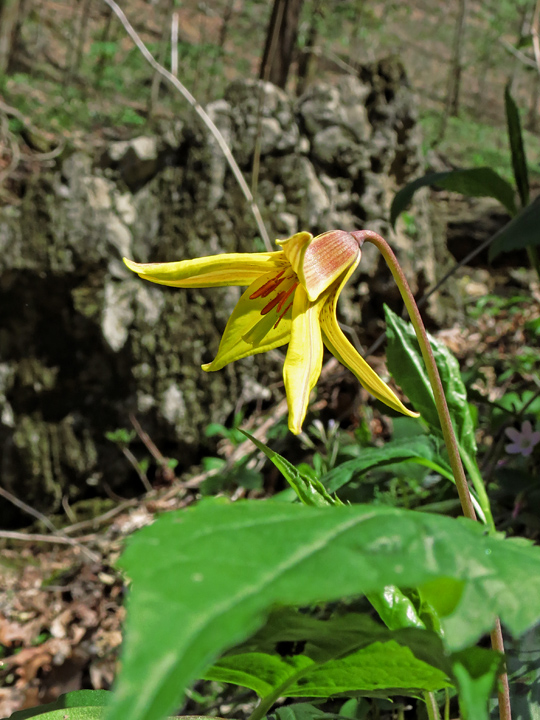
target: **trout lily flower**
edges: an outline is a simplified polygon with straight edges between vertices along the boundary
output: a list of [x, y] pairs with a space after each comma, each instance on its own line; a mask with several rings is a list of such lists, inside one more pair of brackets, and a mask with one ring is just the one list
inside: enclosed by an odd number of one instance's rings
[[239, 254], [225, 254], [169, 263], [139, 263], [123, 259], [128, 268], [143, 278], [155, 283], [184, 288], [235, 286], [248, 286], [229, 318], [215, 359], [201, 368], [206, 371], [216, 371], [233, 361], [288, 344], [283, 374], [289, 410], [289, 429], [295, 434], [299, 434], [307, 411], [310, 393], [319, 378], [322, 367], [324, 345], [346, 367], [350, 370], [369, 392], [388, 406], [408, 416], [417, 417], [417, 413], [409, 411], [352, 346], [339, 327], [336, 314], [337, 300], [344, 286], [360, 262], [361, 253], [360, 242], [350, 233], [343, 231], [330, 231], [314, 237], [309, 232], [299, 232], [288, 239], [276, 241], [281, 249], [277, 251]]

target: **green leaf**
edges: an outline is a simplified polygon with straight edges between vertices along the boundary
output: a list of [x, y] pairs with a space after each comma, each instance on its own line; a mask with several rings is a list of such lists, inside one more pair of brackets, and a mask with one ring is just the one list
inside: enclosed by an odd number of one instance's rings
[[454, 653], [452, 657], [452, 663], [454, 675], [457, 681], [459, 692], [460, 716], [465, 720], [489, 720], [488, 701], [493, 691], [496, 681], [497, 675], [503, 660], [502, 656], [494, 651], [473, 647], [458, 653]]
[[322, 711], [318, 708], [311, 704], [302, 702], [289, 705], [277, 708], [275, 712], [268, 719], [273, 720], [302, 720], [311, 720], [334, 717], [334, 715]]
[[347, 483], [373, 468], [378, 468], [409, 460], [424, 459], [431, 460], [437, 456], [434, 439], [427, 436], [420, 436], [413, 438], [406, 438], [402, 440], [391, 440], [381, 447], [365, 447], [359, 457], [345, 462], [334, 468], [320, 479], [329, 492], [335, 492]]
[[464, 585], [456, 611], [441, 621], [449, 650], [466, 648], [492, 627], [498, 615], [510, 633], [520, 634], [540, 618], [540, 550], [525, 542], [486, 536], [478, 523], [380, 506], [329, 507], [319, 508], [260, 501], [240, 501], [230, 504], [212, 499], [190, 508], [164, 515], [132, 537], [120, 563], [131, 579], [121, 670], [107, 720], [159, 720], [180, 703], [185, 688], [208, 668], [222, 652], [245, 639], [261, 626], [270, 609], [278, 605], [304, 606], [381, 590], [388, 585], [416, 587], [436, 578], [451, 577]]
[[370, 593], [366, 596], [375, 609], [381, 619], [390, 630], [395, 630], [407, 627], [425, 628], [425, 625], [419, 616], [414, 602], [407, 594], [394, 585], [387, 585], [382, 592], [376, 593]]
[[500, 253], [523, 249], [530, 246], [540, 246], [540, 197], [537, 198], [508, 223], [502, 230], [497, 233], [490, 247], [489, 256], [490, 261], [497, 257]]
[[[423, 419], [433, 431], [441, 433], [439, 418], [432, 390], [413, 327], [398, 316], [385, 305], [385, 311], [387, 326], [387, 361], [389, 370], [399, 386], [401, 387]], [[475, 458], [477, 450], [475, 438], [474, 424], [470, 411], [465, 387], [461, 377], [459, 365], [456, 359], [444, 344], [429, 336], [430, 343], [441, 378], [443, 387], [459, 445], [471, 458]]]
[[289, 697], [326, 697], [340, 693], [355, 693], [388, 697], [397, 694], [418, 696], [424, 691], [434, 691], [451, 685], [447, 672], [451, 670], [439, 636], [423, 630], [393, 632], [375, 623], [368, 615], [350, 614], [324, 621], [288, 610], [282, 611], [268, 621], [268, 628], [258, 633], [243, 646], [220, 660], [205, 673], [205, 679], [236, 683], [251, 688], [263, 698], [272, 694]]
[[208, 679], [229, 682], [251, 688], [263, 697], [279, 690], [279, 695], [285, 697], [327, 697], [345, 693], [356, 693], [366, 696], [390, 697], [396, 695], [419, 696], [422, 691], [433, 691], [449, 687], [451, 683], [445, 673], [416, 658], [410, 649], [391, 640], [386, 642], [377, 642], [346, 657], [327, 662], [319, 666], [302, 655], [289, 658], [253, 653], [224, 658], [204, 676]]
[[505, 89], [505, 107], [510, 148], [514, 176], [521, 202], [522, 207], [526, 207], [529, 203], [529, 179], [519, 111], [510, 91], [510, 87], [508, 83]]
[[390, 221], [393, 227], [398, 217], [408, 206], [417, 190], [426, 186], [434, 186], [451, 191], [474, 197], [492, 197], [499, 201], [512, 216], [517, 212], [514, 197], [514, 189], [505, 179], [489, 167], [478, 168], [462, 169], [428, 174], [409, 183], [396, 194], [393, 200], [390, 211]]
[[110, 691], [100, 690], [81, 690], [61, 695], [56, 701], [28, 709], [15, 712], [10, 716], [10, 720], [25, 720], [38, 716], [43, 720], [101, 720], [104, 716], [104, 709], [112, 695]]
[[275, 465], [296, 493], [301, 502], [306, 505], [317, 507], [334, 506], [343, 504], [340, 500], [329, 495], [323, 484], [317, 480], [309, 477], [304, 473], [301, 472], [287, 460], [250, 434], [244, 430], [240, 431], [253, 442], [260, 451], [264, 453], [269, 460]]

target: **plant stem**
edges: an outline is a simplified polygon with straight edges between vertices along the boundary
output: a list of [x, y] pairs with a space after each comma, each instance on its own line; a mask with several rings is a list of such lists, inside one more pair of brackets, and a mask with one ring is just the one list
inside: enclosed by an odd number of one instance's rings
[[462, 450], [461, 453], [463, 461], [475, 490], [476, 491], [483, 516], [483, 520], [490, 528], [490, 530], [495, 531], [495, 525], [483, 478], [474, 459], [469, 456], [469, 454]]
[[439, 711], [438, 706], [435, 699], [434, 693], [430, 692], [424, 692], [424, 700], [427, 712], [428, 720], [440, 720], [440, 715]]
[[[499, 714], [501, 720], [511, 720], [511, 710], [509, 684], [507, 672], [503, 671], [498, 677], [499, 684], [498, 693]], [[499, 618], [496, 618], [496, 622], [495, 627], [491, 633], [491, 638], [492, 648], [504, 655], [505, 652], [501, 626]]]
[[361, 243], [365, 241], [370, 242], [376, 246], [383, 256], [392, 273], [401, 294], [415, 331], [433, 392], [444, 440], [448, 451], [450, 465], [453, 472], [459, 497], [464, 515], [473, 520], [477, 520], [461, 459], [458, 445], [440, 377], [426, 331], [419, 311], [405, 276], [392, 250], [386, 241], [377, 233], [367, 230], [352, 233]]
[[[464, 515], [473, 520], [477, 520], [460, 455], [459, 446], [454, 431], [439, 373], [421, 316], [405, 276], [390, 246], [380, 235], [372, 231], [365, 230], [352, 233], [362, 247], [364, 241], [373, 243], [383, 256], [392, 273], [400, 292], [414, 328], [432, 388], [443, 435], [449, 456], [450, 464], [455, 478], [456, 486]], [[511, 711], [508, 678], [505, 671], [499, 677], [499, 710], [500, 720], [511, 720]], [[491, 640], [493, 649], [504, 654], [504, 644], [500, 622], [497, 618], [495, 627], [491, 634]], [[474, 474], [474, 478], [482, 487], [485, 496], [485, 490], [481, 477]], [[491, 525], [493, 521], [490, 511], [486, 518]], [[468, 462], [469, 470], [474, 463]], [[483, 508], [483, 498], [479, 498]]]

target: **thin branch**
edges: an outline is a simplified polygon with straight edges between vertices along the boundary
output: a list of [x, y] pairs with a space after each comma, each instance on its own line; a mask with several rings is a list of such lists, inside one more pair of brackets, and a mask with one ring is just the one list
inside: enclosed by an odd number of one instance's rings
[[[72, 538], [55, 535], [47, 535], [35, 533], [27, 533], [16, 531], [10, 531], [0, 530], [0, 539], [4, 539], [11, 540], [29, 542], [45, 542], [53, 544], [61, 544], [76, 547], [85, 552], [93, 562], [98, 562], [101, 560], [100, 556], [92, 552], [80, 544], [80, 541]], [[87, 540], [93, 539], [93, 537], [81, 538]]]
[[[43, 514], [15, 496], [4, 488], [0, 487], [0, 496], [20, 509], [44, 524], [51, 532], [52, 536], [21, 533], [18, 534], [34, 538], [46, 538], [48, 542], [57, 542], [61, 544], [68, 544], [76, 546], [93, 562], [99, 561], [100, 557], [81, 545], [79, 541], [68, 538], [62, 530], [58, 530], [52, 522]], [[13, 539], [25, 539], [21, 538], [13, 536]], [[9, 537], [5, 535], [0, 535], [0, 537]]]
[[171, 74], [176, 78], [178, 74], [178, 33], [179, 19], [178, 12], [173, 12], [171, 22]]
[[273, 250], [268, 234], [264, 225], [260, 211], [236, 161], [221, 132], [200, 104], [184, 85], [176, 77], [157, 62], [131, 24], [122, 10], [114, 0], [102, 0], [108, 5], [118, 18], [126, 31], [143, 56], [155, 71], [159, 73], [174, 86], [191, 106], [210, 131], [217, 142], [227, 161], [231, 170], [241, 189], [254, 217], [259, 232], [267, 250]]
[[508, 51], [524, 64], [525, 66], [537, 69], [537, 63], [532, 59], [516, 48], [510, 43], [501, 37], [497, 39], [501, 45]]

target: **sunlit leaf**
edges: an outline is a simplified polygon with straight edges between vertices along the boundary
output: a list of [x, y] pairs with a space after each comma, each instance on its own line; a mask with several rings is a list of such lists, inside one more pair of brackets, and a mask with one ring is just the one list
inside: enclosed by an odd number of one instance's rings
[[329, 492], [334, 492], [352, 480], [373, 468], [380, 468], [405, 461], [424, 459], [433, 460], [437, 457], [436, 446], [433, 438], [426, 436], [420, 436], [413, 438], [390, 441], [381, 447], [364, 447], [358, 457], [344, 462], [334, 468], [320, 479]]
[[263, 697], [279, 691], [279, 696], [296, 697], [324, 697], [341, 693], [355, 693], [388, 697], [396, 694], [415, 695], [447, 687], [451, 684], [447, 674], [451, 668], [439, 637], [433, 633], [415, 628], [393, 632], [377, 624], [367, 615], [349, 614], [324, 621], [289, 610], [281, 610], [272, 616], [266, 627], [243, 646], [221, 659], [205, 673], [205, 678], [242, 685], [251, 688]]
[[112, 695], [109, 691], [101, 690], [80, 690], [61, 695], [56, 701], [43, 705], [16, 712], [10, 716], [10, 720], [25, 720], [29, 718], [38, 717], [42, 720], [102, 720], [105, 714], [105, 707]]
[[159, 720], [179, 705], [185, 688], [199, 676], [227, 649], [245, 640], [260, 627], [271, 608], [277, 605], [305, 606], [384, 589], [388, 584], [414, 588], [437, 578], [450, 577], [463, 584], [463, 591], [455, 612], [441, 620], [447, 647], [455, 651], [469, 646], [492, 627], [498, 615], [510, 633], [519, 634], [540, 619], [540, 549], [523, 542], [484, 535], [481, 525], [468, 521], [383, 507], [366, 506], [317, 508], [266, 501], [240, 501], [233, 504], [212, 500], [181, 511], [168, 513], [132, 537], [120, 563], [132, 580], [120, 673], [107, 720]]
[[301, 501], [306, 505], [317, 507], [321, 507], [335, 505], [342, 505], [341, 501], [329, 495], [323, 484], [299, 471], [294, 465], [243, 429], [241, 432], [252, 441], [259, 450], [263, 452], [266, 456], [278, 469], [293, 489]]

